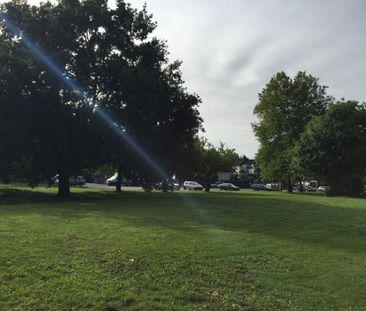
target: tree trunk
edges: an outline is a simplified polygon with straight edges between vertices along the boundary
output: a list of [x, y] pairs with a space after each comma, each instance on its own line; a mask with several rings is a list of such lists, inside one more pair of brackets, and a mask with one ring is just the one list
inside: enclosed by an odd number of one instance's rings
[[293, 187], [291, 177], [288, 177], [288, 182], [287, 180], [288, 184], [287, 186], [288, 188], [288, 192], [291, 193], [293, 192]]
[[206, 192], [209, 192], [210, 190], [210, 179], [207, 177], [206, 179], [204, 188]]
[[305, 189], [304, 188], [303, 182], [301, 181], [298, 182], [300, 186], [299, 190], [301, 191], [299, 192], [304, 192]]
[[71, 196], [70, 195], [70, 189], [69, 174], [64, 172], [59, 174], [58, 194], [58, 197], [62, 197], [62, 198]]
[[53, 183], [52, 177], [48, 176], [46, 178], [47, 184], [47, 188], [51, 188]]
[[122, 169], [120, 164], [118, 164], [118, 169], [117, 173], [118, 173], [116, 185], [116, 191], [117, 193], [121, 193], [122, 192], [121, 188], [122, 174]]

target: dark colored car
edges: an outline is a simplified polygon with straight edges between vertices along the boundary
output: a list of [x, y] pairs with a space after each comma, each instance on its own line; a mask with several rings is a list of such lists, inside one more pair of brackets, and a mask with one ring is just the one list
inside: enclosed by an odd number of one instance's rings
[[172, 191], [176, 190], [174, 191], [180, 190], [181, 187], [180, 186], [178, 183], [174, 183], [169, 181], [163, 181], [154, 185], [154, 190]]
[[239, 191], [240, 189], [240, 188], [231, 183], [222, 183], [218, 185], [218, 189], [223, 190]]
[[213, 188], [218, 188], [219, 185], [223, 183], [221, 182], [217, 181], [214, 183], [210, 184], [210, 187]]
[[268, 191], [268, 187], [267, 189], [266, 185], [262, 184], [253, 184], [251, 185], [251, 189], [252, 189], [256, 191], [261, 191], [259, 190]]

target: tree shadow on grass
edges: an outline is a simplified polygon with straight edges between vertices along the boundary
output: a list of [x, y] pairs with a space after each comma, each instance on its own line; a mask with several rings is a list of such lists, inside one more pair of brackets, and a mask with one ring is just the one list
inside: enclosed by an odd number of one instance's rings
[[[9, 213], [41, 213], [45, 215], [59, 210], [56, 216], [65, 219], [77, 218], [92, 213], [101, 219], [110, 218], [112, 222], [117, 219], [123, 220], [124, 225], [135, 227], [147, 228], [160, 230], [165, 228], [183, 233], [190, 229], [198, 234], [204, 234], [207, 229], [211, 232], [224, 231], [236, 237], [240, 237], [241, 233], [266, 236], [326, 247], [361, 253], [366, 253], [366, 200], [340, 198], [340, 199], [294, 195], [261, 194], [243, 193], [212, 193], [208, 194], [196, 193], [183, 194], [187, 198], [182, 200], [182, 194], [171, 193], [159, 193], [125, 192], [118, 194], [108, 191], [85, 191], [74, 194], [69, 200], [60, 202], [54, 193], [34, 192], [20, 189], [0, 195], [0, 212], [5, 215]], [[22, 207], [21, 203], [46, 203], [27, 208]], [[63, 203], [59, 205], [49, 204], [58, 202]], [[1, 208], [1, 204], [8, 205]], [[13, 206], [20, 203], [20, 207]]]
[[95, 200], [96, 201], [110, 199], [119, 199], [124, 196], [126, 196], [126, 193], [119, 194], [109, 191], [92, 191], [84, 190], [80, 191], [80, 187], [78, 192], [72, 192], [70, 197], [62, 198], [58, 197], [54, 188], [47, 189], [46, 191], [41, 191], [36, 188], [35, 189], [31, 189], [15, 187], [6, 187], [2, 186], [0, 189], [0, 205], [12, 205], [32, 203], [60, 203], [67, 202], [74, 203], [85, 201]]
[[42, 192], [38, 192], [24, 189], [7, 187], [7, 188], [2, 187], [0, 190], [0, 205], [19, 204], [25, 203], [44, 202], [49, 202], [56, 201], [55, 194], [51, 193]]

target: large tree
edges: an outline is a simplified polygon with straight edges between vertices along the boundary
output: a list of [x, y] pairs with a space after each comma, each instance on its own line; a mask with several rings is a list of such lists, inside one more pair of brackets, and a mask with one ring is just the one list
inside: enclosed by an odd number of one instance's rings
[[[12, 58], [8, 65], [13, 68], [18, 63], [26, 62], [31, 74], [26, 69], [12, 72], [24, 90], [19, 103], [31, 102], [34, 110], [23, 111], [32, 130], [28, 132], [32, 139], [20, 138], [22, 142], [28, 141], [37, 142], [27, 148], [27, 158], [35, 160], [31, 167], [36, 171], [43, 169], [47, 174], [60, 173], [59, 194], [68, 195], [68, 176], [78, 170], [105, 161], [114, 161], [118, 167], [123, 166], [138, 172], [143, 178], [152, 175], [152, 169], [138, 157], [121, 133], [128, 135], [148, 150], [147, 155], [170, 169], [174, 169], [174, 165], [166, 160], [182, 151], [177, 147], [191, 144], [201, 122], [197, 109], [199, 98], [186, 92], [179, 68], [180, 62], [169, 64], [167, 57], [168, 52], [163, 42], [150, 36], [156, 25], [144, 7], [140, 12], [123, 1], [117, 1], [115, 9], [108, 7], [107, 0], [60, 0], [57, 4], [47, 2], [33, 7], [23, 1], [13, 1], [3, 5], [1, 11], [22, 30], [18, 38], [3, 26], [1, 34], [2, 40], [7, 43], [6, 52], [11, 56], [15, 50], [21, 50], [21, 58]], [[29, 50], [21, 44], [25, 35], [32, 40], [34, 46], [40, 47], [71, 79], [76, 81], [80, 88], [70, 89], [44, 63], [44, 55], [30, 55]], [[109, 125], [97, 118], [100, 107], [111, 115]], [[2, 104], [12, 108], [14, 100], [8, 98]], [[90, 101], [85, 101], [86, 96], [99, 104], [97, 110]]]
[[269, 180], [274, 179], [287, 182], [289, 191], [292, 192], [292, 184], [297, 172], [293, 159], [295, 154], [294, 147], [306, 125], [313, 117], [324, 114], [333, 101], [333, 98], [327, 95], [325, 86], [320, 85], [318, 79], [306, 73], [299, 71], [294, 78], [287, 76], [284, 72], [280, 72], [274, 75], [259, 95], [259, 102], [255, 105], [254, 113], [259, 121], [253, 124], [253, 129], [256, 136], [260, 143], [260, 147], [256, 157], [257, 162], [261, 170], [262, 177]]
[[366, 104], [360, 104], [354, 101], [341, 101], [332, 106], [325, 115], [319, 116], [310, 121], [300, 139], [297, 147], [300, 165], [306, 175], [317, 178], [329, 184], [332, 192], [335, 194], [358, 195], [362, 192], [362, 179], [366, 174]]
[[[45, 3], [38, 7], [29, 5], [24, 1], [14, 1], [2, 5], [2, 12], [6, 15], [7, 21], [17, 25], [21, 33], [15, 33], [5, 22], [1, 34], [1, 40], [5, 50], [1, 75], [2, 89], [1, 105], [12, 113], [13, 121], [21, 126], [12, 128], [12, 135], [9, 130], [6, 135], [16, 136], [17, 149], [11, 151], [17, 154], [18, 167], [21, 175], [31, 179], [32, 184], [36, 184], [41, 176], [49, 179], [52, 175], [59, 174], [59, 196], [69, 196], [69, 176], [84, 167], [88, 167], [88, 162], [99, 152], [95, 149], [102, 137], [96, 129], [95, 116], [88, 103], [84, 101], [72, 90], [67, 88], [65, 84], [61, 83], [62, 77], [51, 71], [44, 61], [46, 57], [54, 61], [54, 64], [62, 64], [61, 68], [66, 70], [73, 56], [73, 39], [77, 39], [78, 33], [69, 31], [59, 32], [60, 24], [56, 9], [63, 5], [55, 6], [49, 3]], [[42, 53], [42, 46], [47, 48], [47, 55]], [[35, 48], [31, 51], [28, 40], [32, 40], [31, 45]]]

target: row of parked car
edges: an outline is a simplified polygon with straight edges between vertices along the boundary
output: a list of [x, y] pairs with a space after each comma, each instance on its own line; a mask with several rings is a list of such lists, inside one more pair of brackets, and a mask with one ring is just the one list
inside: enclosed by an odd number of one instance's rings
[[[217, 183], [213, 184], [210, 184], [211, 188], [217, 188], [221, 190], [225, 190], [238, 191], [240, 190], [240, 188], [231, 183]], [[195, 181], [185, 181], [183, 184], [183, 189], [192, 190], [203, 190], [203, 186]]]
[[[202, 185], [195, 181], [185, 181], [181, 186], [179, 183], [170, 181], [163, 181], [155, 184], [153, 188], [157, 190], [174, 191], [180, 190], [183, 187], [184, 190], [197, 190], [201, 191], [205, 188]], [[258, 191], [281, 191], [280, 187], [278, 183], [271, 183], [269, 184], [252, 184], [251, 189]], [[218, 181], [210, 185], [211, 188], [215, 188], [221, 190], [235, 191], [239, 191], [240, 188], [231, 183], [225, 182], [223, 183]], [[316, 188], [307, 185], [303, 186], [303, 190], [307, 192], [326, 192], [330, 190], [330, 186], [320, 186]], [[80, 186], [85, 185], [86, 181], [85, 176], [71, 176], [69, 180], [70, 185], [76, 185]], [[106, 184], [110, 186], [115, 186], [117, 182], [117, 174], [115, 174], [106, 180]], [[54, 185], [58, 185], [59, 181], [59, 177], [57, 174], [52, 180]], [[295, 186], [294, 189], [295, 192], [301, 190]]]
[[280, 184], [276, 183], [270, 183], [266, 184], [252, 184], [250, 188], [256, 191], [262, 191], [260, 190], [267, 191], [280, 191]]
[[[201, 184], [195, 181], [185, 181], [181, 186], [179, 183], [171, 181], [161, 181], [161, 182], [154, 184], [153, 187], [155, 190], [174, 191], [180, 190], [182, 188], [185, 190], [198, 190], [202, 191], [204, 188]], [[238, 191], [240, 190], [240, 188], [231, 183], [225, 183], [217, 182], [213, 184], [211, 184], [211, 188], [217, 188], [221, 190], [225, 190]], [[110, 186], [115, 186], [117, 182], [117, 174], [116, 174], [106, 180], [106, 184]]]
[[[271, 190], [279, 191], [281, 190], [280, 187], [275, 184], [271, 183], [273, 184], [252, 184], [250, 188], [256, 191], [273, 191]], [[308, 192], [326, 192], [330, 190], [330, 187], [328, 186], [320, 186], [317, 188], [306, 185], [307, 186], [303, 186], [303, 191]], [[296, 192], [300, 191], [300, 188], [296, 187], [293, 188], [294, 192]]]

